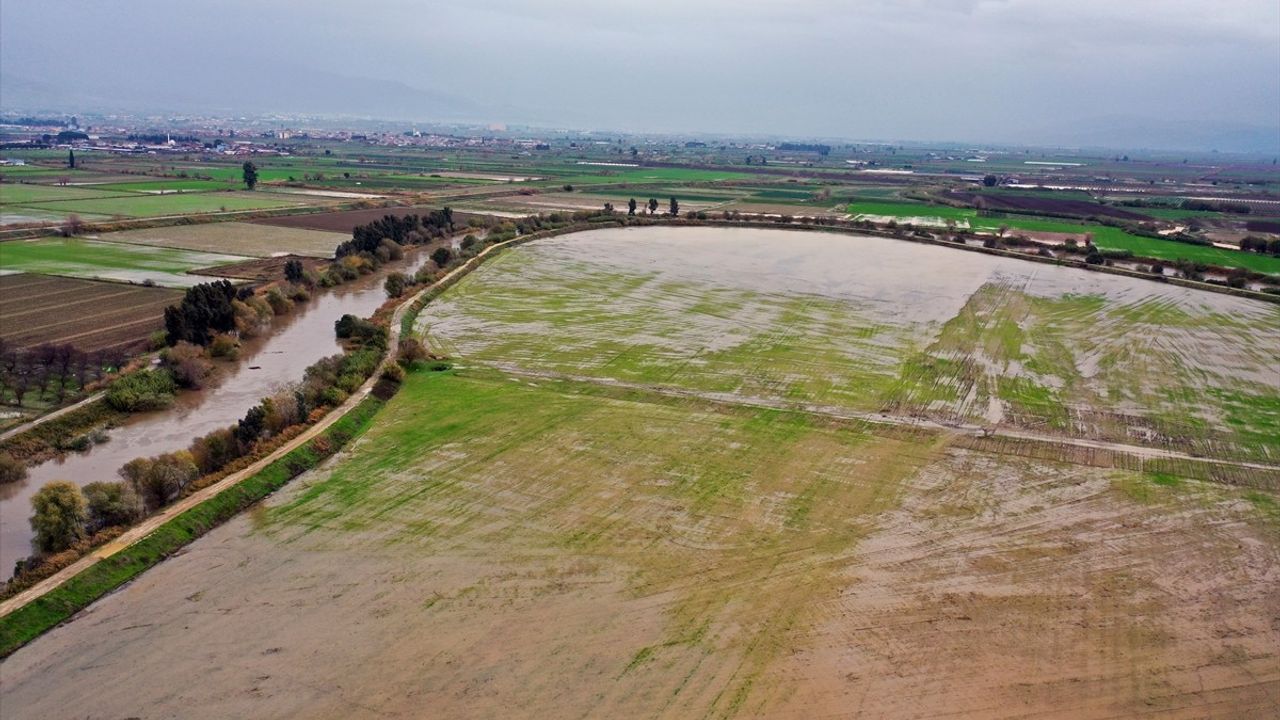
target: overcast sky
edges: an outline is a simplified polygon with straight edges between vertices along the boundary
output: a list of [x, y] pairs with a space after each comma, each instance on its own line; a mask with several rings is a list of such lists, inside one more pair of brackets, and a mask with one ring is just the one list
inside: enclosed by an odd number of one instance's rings
[[413, 119], [459, 119], [642, 131], [694, 131], [858, 138], [1068, 143], [1151, 132], [1274, 134], [1280, 145], [1280, 2], [1272, 0], [654, 0], [631, 3], [582, 0], [361, 0], [357, 2], [222, 0], [215, 2], [4, 0], [0, 4], [0, 104], [8, 109], [33, 97], [165, 106], [200, 104], [207, 108], [333, 112]]

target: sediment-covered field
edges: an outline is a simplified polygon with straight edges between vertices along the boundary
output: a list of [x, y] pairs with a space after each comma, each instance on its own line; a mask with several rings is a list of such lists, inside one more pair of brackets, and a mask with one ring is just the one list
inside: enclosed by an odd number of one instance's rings
[[183, 225], [108, 233], [99, 237], [105, 241], [174, 248], [187, 250], [257, 257], [268, 257], [285, 254], [292, 254], [327, 258], [332, 257], [336, 246], [350, 237], [340, 234], [313, 230], [253, 223], [225, 222], [193, 225]]
[[1273, 306], [1148, 283], [878, 239], [778, 231], [649, 228], [580, 233], [509, 250], [430, 304], [419, 322], [432, 347], [455, 358], [452, 371], [416, 371], [351, 450], [4, 661], [5, 705], [19, 716], [490, 717], [1264, 717], [1280, 712], [1280, 518], [1270, 408], [1280, 329]]
[[74, 238], [43, 238], [32, 240], [16, 240], [0, 243], [0, 272], [18, 272], [109, 280], [140, 284], [148, 283], [171, 287], [187, 287], [209, 280], [191, 272], [199, 268], [243, 261], [243, 256], [119, 243], [104, 242]]

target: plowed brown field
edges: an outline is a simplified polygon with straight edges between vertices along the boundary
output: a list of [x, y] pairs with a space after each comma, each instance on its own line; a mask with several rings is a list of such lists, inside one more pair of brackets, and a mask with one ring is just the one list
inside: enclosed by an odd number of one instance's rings
[[163, 309], [181, 299], [182, 292], [178, 290], [29, 274], [8, 274], [0, 277], [0, 337], [17, 347], [28, 347], [43, 344], [71, 344], [85, 351], [133, 347], [145, 343], [149, 334], [163, 327]]

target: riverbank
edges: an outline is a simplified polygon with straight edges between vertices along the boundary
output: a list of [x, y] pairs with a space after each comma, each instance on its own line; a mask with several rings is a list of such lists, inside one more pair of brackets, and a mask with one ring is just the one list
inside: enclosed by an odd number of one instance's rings
[[[4, 657], [157, 563], [336, 452], [369, 423], [382, 401], [369, 396], [387, 364], [394, 363], [403, 327], [412, 324], [412, 317], [433, 297], [506, 247], [585, 228], [573, 226], [521, 237], [491, 245], [428, 286], [403, 300], [389, 319], [387, 352], [379, 366], [349, 399], [299, 435], [254, 464], [172, 504], [52, 576], [0, 602], [0, 657]], [[331, 450], [323, 455], [309, 444], [323, 433], [328, 434]], [[336, 427], [343, 441], [328, 431]], [[235, 489], [235, 496], [222, 496]]]
[[[0, 570], [7, 579], [16, 561], [30, 553], [30, 497], [49, 481], [69, 480], [80, 486], [96, 481], [116, 481], [120, 467], [132, 460], [186, 449], [193, 439], [236, 423], [249, 409], [280, 388], [301, 379], [307, 367], [322, 358], [342, 352], [342, 345], [334, 336], [334, 322], [346, 313], [366, 318], [387, 300], [382, 281], [392, 272], [414, 272], [429, 261], [429, 247], [423, 247], [399, 263], [384, 265], [381, 270], [330, 289], [316, 291], [310, 300], [272, 319], [270, 327], [257, 337], [242, 340], [237, 361], [213, 360], [217, 372], [203, 383], [204, 388], [178, 391], [171, 408], [126, 414], [109, 409], [104, 402], [89, 405], [33, 429], [26, 437], [55, 448], [59, 437], [85, 434], [99, 428], [106, 428], [99, 441], [83, 452], [43, 452], [38, 463], [29, 466], [26, 479], [0, 487]], [[22, 436], [5, 441], [8, 446], [23, 442]]]

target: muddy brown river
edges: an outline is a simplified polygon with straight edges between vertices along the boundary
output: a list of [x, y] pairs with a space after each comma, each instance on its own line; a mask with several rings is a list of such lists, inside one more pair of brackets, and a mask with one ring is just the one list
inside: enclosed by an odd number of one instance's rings
[[[109, 440], [82, 453], [70, 453], [30, 469], [26, 481], [0, 486], [0, 576], [10, 578], [15, 561], [31, 553], [30, 498], [40, 487], [53, 480], [69, 480], [82, 486], [91, 482], [118, 480], [117, 469], [134, 458], [185, 449], [194, 438], [236, 422], [254, 405], [280, 387], [301, 379], [306, 368], [320, 358], [342, 351], [334, 335], [334, 322], [345, 313], [367, 317], [387, 299], [382, 285], [386, 273], [376, 273], [352, 283], [317, 294], [308, 304], [296, 306], [292, 313], [275, 319], [268, 336], [244, 342], [240, 361], [233, 364], [218, 363], [219, 374], [205, 390], [182, 392], [168, 410], [131, 415], [123, 424], [108, 431]], [[407, 263], [410, 274], [427, 261], [427, 252], [420, 252]], [[405, 262], [389, 269], [405, 270]]]

